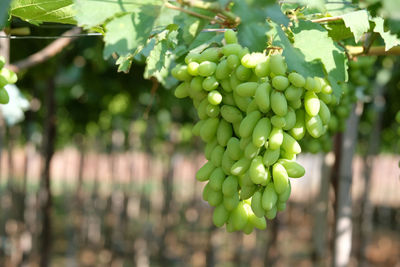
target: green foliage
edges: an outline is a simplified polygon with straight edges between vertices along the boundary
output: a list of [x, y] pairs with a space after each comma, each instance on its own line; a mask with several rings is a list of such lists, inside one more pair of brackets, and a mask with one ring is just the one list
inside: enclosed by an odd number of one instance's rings
[[354, 35], [355, 42], [359, 41], [365, 32], [366, 33], [369, 29], [370, 27], [369, 22], [369, 18], [368, 14], [366, 10], [360, 10], [353, 12], [347, 13], [342, 16], [345, 26], [351, 30], [351, 31]]
[[2, 0], [0, 3], [0, 28], [1, 30], [4, 26], [8, 15], [8, 11], [11, 1], [12, 0]]
[[[73, 0], [50, 1], [48, 0], [13, 0], [11, 4], [10, 13], [12, 16], [16, 16], [33, 24], [39, 24], [45, 22], [50, 22], [70, 24], [76, 24], [75, 18], [75, 11], [73, 8]], [[89, 12], [92, 13], [97, 13], [95, 12]]]
[[385, 43], [385, 50], [389, 50], [391, 48], [395, 46], [400, 45], [400, 40], [396, 35], [392, 34], [388, 31], [385, 31], [384, 26], [384, 20], [381, 18], [377, 17], [372, 20], [375, 23], [374, 32], [379, 33], [380, 35], [383, 39]]

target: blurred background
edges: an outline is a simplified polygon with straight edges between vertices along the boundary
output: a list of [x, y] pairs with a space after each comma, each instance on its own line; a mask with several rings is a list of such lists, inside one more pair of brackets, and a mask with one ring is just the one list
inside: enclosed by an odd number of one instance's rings
[[[143, 79], [144, 66], [138, 63], [134, 64], [129, 74], [117, 73], [113, 60], [103, 61], [101, 37], [91, 36], [78, 38], [49, 60], [18, 73], [19, 80], [10, 97], [18, 100], [0, 108], [0, 266], [271, 266], [328, 266], [332, 258], [336, 180], [341, 173], [338, 164], [332, 164], [335, 155], [354, 163], [348, 169], [353, 179], [352, 188], [353, 204], [350, 216], [353, 224], [351, 266], [400, 266], [400, 216], [399, 147], [400, 133], [393, 117], [400, 108], [400, 57], [382, 57], [369, 60], [362, 80], [357, 71], [351, 72], [353, 97], [358, 99], [357, 108], [346, 110], [352, 119], [357, 118], [358, 130], [352, 141], [356, 151], [354, 155], [339, 154], [341, 143], [349, 130], [342, 125], [344, 132], [328, 140], [303, 144], [307, 151], [320, 153], [302, 153], [298, 158], [306, 169], [306, 176], [292, 181], [292, 194], [285, 212], [281, 212], [275, 220], [268, 222], [267, 230], [245, 235], [241, 233], [229, 233], [212, 225], [212, 208], [201, 199], [202, 184], [194, 179], [195, 171], [205, 162], [202, 142], [190, 133], [197, 116], [190, 100], [179, 100], [174, 97], [172, 89], [163, 88], [157, 81]], [[10, 63], [16, 62], [43, 48], [54, 40], [32, 39], [0, 39], [2, 48], [10, 41]], [[67, 28], [46, 24], [38, 28], [31, 26], [31, 35], [45, 36], [62, 34]], [[14, 21], [14, 26], [24, 26], [22, 22]]]

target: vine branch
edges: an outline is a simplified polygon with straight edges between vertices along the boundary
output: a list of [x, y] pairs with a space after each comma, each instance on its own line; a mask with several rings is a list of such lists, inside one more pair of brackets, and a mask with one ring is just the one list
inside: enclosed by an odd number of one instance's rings
[[181, 12], [186, 13], [193, 16], [204, 19], [214, 22], [219, 23], [223, 23], [223, 22], [216, 19], [212, 17], [207, 16], [193, 11], [182, 8], [183, 7], [176, 6], [168, 2], [166, 2], [165, 5], [165, 7], [172, 9], [177, 10]]
[[[78, 37], [73, 37], [71, 38], [65, 38], [57, 39], [41, 50], [31, 55], [25, 59], [21, 60], [7, 66], [12, 70], [17, 73], [23, 69], [27, 69], [28, 68], [39, 64], [45, 61], [59, 53], [74, 40]], [[81, 28], [74, 28], [67, 31], [62, 34], [62, 36], [67, 36], [79, 34], [81, 32]]]
[[341, 20], [343, 19], [342, 16], [335, 16], [331, 17], [325, 17], [317, 19], [310, 20], [311, 22], [318, 23], [322, 23], [326, 22], [335, 21]]
[[377, 55], [375, 56], [390, 55], [400, 55], [400, 46], [398, 46], [394, 47], [389, 50], [386, 51], [384, 46], [373, 46], [368, 48], [370, 49], [366, 50], [363, 46], [347, 46], [345, 47], [348, 53], [353, 56], [370, 56]]

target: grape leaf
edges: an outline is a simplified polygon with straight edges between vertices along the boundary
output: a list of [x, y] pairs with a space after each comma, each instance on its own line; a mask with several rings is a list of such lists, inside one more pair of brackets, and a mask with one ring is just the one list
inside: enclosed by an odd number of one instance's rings
[[220, 44], [224, 36], [222, 33], [210, 32], [201, 32], [201, 33], [197, 35], [197, 36], [189, 46], [189, 50], [193, 52], [197, 52], [197, 53], [202, 51], [211, 45], [215, 43]]
[[98, 0], [75, 0], [75, 9], [77, 10], [76, 17], [77, 22], [78, 20], [78, 25], [90, 28], [103, 23], [112, 18], [116, 15], [127, 14], [125, 13], [136, 12], [144, 6], [154, 6], [156, 13], [162, 5], [163, 1], [161, 0]]
[[43, 22], [51, 22], [69, 24], [77, 24], [74, 18], [75, 14], [75, 10], [73, 8], [73, 0], [59, 0], [55, 1], [43, 0], [15, 0], [11, 2], [10, 14], [20, 18], [33, 24], [39, 24]]
[[390, 49], [395, 46], [400, 45], [400, 39], [395, 35], [390, 33], [390, 31], [386, 31], [385, 33], [384, 26], [384, 19], [379, 17], [376, 17], [371, 20], [375, 23], [375, 26], [373, 31], [380, 34], [385, 43], [385, 49], [386, 51]]
[[[280, 6], [278, 4], [274, 4], [274, 5], [269, 6], [263, 10], [267, 18], [269, 18], [273, 21], [279, 24], [281, 24], [287, 27], [290, 21], [286, 15], [284, 15], [282, 11]], [[266, 21], [262, 21], [263, 23]]]
[[294, 37], [294, 47], [298, 48], [303, 54], [306, 61], [320, 60], [323, 64], [328, 76], [331, 76], [339, 82], [347, 80], [347, 58], [344, 49], [335, 43], [328, 35], [328, 33], [321, 25], [307, 21], [299, 21], [298, 25], [293, 29]]
[[315, 76], [324, 77], [323, 68], [322, 63], [318, 60], [306, 60], [305, 56], [300, 49], [294, 47], [289, 40], [284, 32], [279, 25], [271, 21], [269, 22], [270, 30], [267, 35], [272, 39], [272, 45], [277, 46], [283, 48], [283, 53], [282, 53], [286, 60], [288, 67], [289, 71], [295, 71], [301, 74], [306, 77], [311, 76]]
[[269, 31], [269, 27], [267, 23], [250, 22], [250, 23], [240, 25], [238, 32], [238, 38], [241, 45], [248, 47], [251, 52], [263, 51], [265, 48], [268, 40], [267, 37], [267, 32]]
[[329, 22], [323, 26], [328, 30], [328, 34], [333, 40], [338, 41], [349, 38], [354, 37], [354, 35], [350, 30], [350, 29], [345, 26], [344, 22], [336, 21], [332, 21], [334, 22]]
[[4, 27], [6, 19], [8, 15], [8, 12], [11, 0], [2, 0], [0, 3], [0, 29], [2, 29]]
[[108, 22], [105, 26], [106, 31], [104, 39], [105, 42], [104, 57], [107, 58], [116, 52], [119, 56], [126, 56], [133, 53], [137, 47], [145, 45], [148, 37], [153, 29], [153, 24], [156, 18], [158, 10], [151, 6], [142, 6], [131, 13], [115, 18]]
[[350, 28], [351, 32], [354, 34], [354, 38], [356, 43], [359, 41], [363, 34], [367, 32], [370, 29], [368, 12], [365, 10], [358, 10], [358, 11], [347, 13], [343, 15], [342, 14], [342, 18], [346, 26], [346, 27]]

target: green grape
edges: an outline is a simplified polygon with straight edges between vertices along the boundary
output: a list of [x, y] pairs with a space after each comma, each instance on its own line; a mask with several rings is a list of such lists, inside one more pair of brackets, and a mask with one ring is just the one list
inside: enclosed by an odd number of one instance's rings
[[297, 110], [296, 113], [296, 122], [294, 126], [289, 132], [292, 137], [297, 140], [301, 140], [304, 136], [306, 131], [305, 126], [305, 118], [304, 111], [302, 110]]
[[249, 143], [252, 142], [252, 138], [250, 137], [246, 138], [241, 138], [240, 141], [240, 149], [245, 150]]
[[243, 153], [241, 149], [240, 148], [240, 144], [239, 139], [238, 139], [235, 137], [231, 137], [228, 142], [226, 150], [227, 150], [229, 156], [234, 160], [238, 160], [242, 157]]
[[315, 83], [314, 92], [318, 93], [321, 92], [321, 88], [322, 86], [320, 78], [316, 77], [314, 77]]
[[277, 194], [280, 194], [287, 190], [289, 182], [288, 175], [286, 170], [281, 164], [277, 163], [275, 163], [272, 168], [272, 172], [274, 188]]
[[270, 55], [270, 71], [276, 75], [285, 75], [287, 68], [283, 57], [280, 54]]
[[320, 102], [318, 97], [314, 92], [310, 91], [307, 91], [304, 98], [304, 106], [307, 113], [311, 116], [316, 116], [318, 113], [320, 109]]
[[263, 209], [267, 211], [272, 209], [275, 205], [277, 201], [278, 197], [278, 196], [274, 188], [274, 185], [271, 183], [269, 183], [266, 187], [262, 195], [262, 199], [261, 201]]
[[208, 180], [211, 174], [214, 170], [216, 168], [213, 164], [212, 162], [208, 161], [197, 171], [196, 175], [196, 179], [201, 182], [206, 181]]
[[2, 88], [6, 85], [8, 84], [8, 80], [4, 77], [0, 75], [0, 88]]
[[219, 119], [217, 118], [208, 118], [205, 122], [200, 130], [200, 137], [201, 137], [203, 141], [208, 142], [212, 141], [216, 134], [219, 123]]
[[301, 152], [301, 148], [297, 141], [290, 135], [283, 131], [283, 141], [281, 146], [286, 152], [294, 154], [298, 154]]
[[200, 130], [203, 124], [204, 124], [204, 120], [201, 120], [197, 122], [194, 126], [192, 130], [192, 132], [195, 136], [199, 136], [200, 134]]
[[252, 141], [254, 145], [254, 146], [259, 147], [259, 148], [263, 146], [268, 139], [269, 136], [271, 131], [271, 123], [269, 119], [265, 117], [259, 120], [254, 128], [252, 135]]
[[235, 209], [238, 205], [240, 201], [240, 200], [239, 196], [238, 191], [234, 191], [236, 192], [231, 196], [224, 196], [223, 199], [223, 204], [226, 210], [231, 211]]
[[235, 92], [240, 96], [247, 97], [254, 96], [255, 94], [255, 92], [259, 84], [256, 82], [246, 82], [241, 84], [240, 84], [236, 87]]
[[259, 217], [255, 215], [255, 213], [250, 212], [248, 219], [252, 226], [253, 226], [261, 230], [265, 230], [267, 226], [267, 225], [266, 221], [264, 217]]
[[288, 104], [289, 106], [296, 110], [300, 108], [302, 105], [301, 99], [298, 99], [294, 101], [289, 101]]
[[6, 88], [0, 88], [0, 104], [8, 104], [9, 102], [9, 97], [8, 92], [4, 89]]
[[222, 95], [216, 90], [214, 90], [210, 92], [209, 93], [207, 98], [209, 103], [213, 105], [217, 105], [221, 103], [222, 101]]
[[198, 68], [198, 75], [205, 77], [207, 77], [213, 75], [215, 72], [217, 67], [216, 63], [208, 61], [204, 61], [202, 62], [201, 62]]
[[191, 62], [195, 62], [199, 63], [201, 59], [201, 55], [198, 53], [193, 52], [189, 52], [185, 58], [185, 62], [188, 66]]
[[256, 66], [255, 65], [254, 73], [259, 77], [265, 77], [270, 74], [270, 57], [266, 57], [268, 58], [264, 61], [258, 62]]
[[244, 82], [242, 81], [247, 81], [251, 77], [252, 73], [251, 69], [249, 69], [243, 66], [244, 65], [240, 65], [236, 68], [235, 73], [238, 80]]
[[295, 126], [296, 122], [296, 114], [292, 107], [288, 107], [288, 111], [284, 118], [285, 118], [286, 125], [284, 127], [283, 125], [283, 130], [285, 130], [287, 131], [291, 129]]
[[219, 84], [215, 77], [213, 76], [209, 76], [203, 80], [202, 86], [204, 90], [209, 91], [210, 91], [214, 90], [218, 88]]
[[192, 61], [194, 62], [190, 62], [187, 66], [187, 71], [190, 75], [195, 76], [199, 75], [198, 74], [198, 69], [200, 64], [196, 62]]
[[195, 77], [194, 76], [190, 83], [190, 86], [193, 90], [201, 92], [203, 88], [202, 84], [204, 79], [204, 78], [199, 76]]
[[242, 158], [233, 164], [233, 165], [231, 169], [231, 173], [234, 175], [239, 176], [245, 173], [248, 169], [251, 163], [251, 160], [246, 158]]
[[227, 175], [230, 175], [231, 173], [230, 171], [232, 167], [235, 162], [235, 160], [231, 159], [227, 151], [225, 149], [222, 160], [221, 165], [222, 168]]
[[262, 192], [260, 191], [256, 191], [252, 197], [251, 200], [251, 207], [254, 214], [258, 217], [262, 217], [265, 215], [265, 211], [262, 206]]
[[207, 111], [207, 107], [209, 104], [208, 100], [206, 99], [205, 99], [201, 101], [197, 109], [197, 113], [199, 118], [202, 120], [204, 120], [208, 118]]
[[315, 79], [311, 77], [307, 77], [306, 80], [306, 82], [304, 86], [305, 89], [311, 91], [315, 91], [315, 90], [317, 86], [316, 81]]
[[268, 84], [270, 83], [263, 83], [259, 85], [258, 86], [255, 92], [254, 98], [261, 112], [266, 113], [270, 110], [270, 100], [271, 86]]
[[289, 177], [294, 178], [299, 178], [304, 176], [305, 175], [305, 171], [304, 167], [300, 165], [300, 164], [293, 160], [284, 159], [280, 159], [279, 162], [286, 170]]
[[265, 61], [265, 55], [262, 53], [250, 53], [252, 54], [247, 54], [242, 57], [241, 59], [241, 63], [244, 67], [249, 68], [255, 68], [258, 63], [263, 61], [264, 59]]
[[240, 110], [233, 106], [225, 105], [223, 105], [220, 110], [220, 112], [223, 118], [227, 121], [231, 123], [234, 123], [242, 121], [243, 117], [241, 112], [240, 111]]
[[326, 125], [329, 123], [331, 115], [330, 111], [328, 107], [324, 102], [320, 100], [320, 109], [318, 114], [320, 117], [323, 124]]
[[206, 108], [206, 112], [207, 116], [212, 117], [216, 117], [218, 116], [220, 111], [220, 107], [217, 105], [208, 104]]
[[245, 206], [249, 206], [244, 201], [240, 201], [237, 207], [233, 210], [231, 214], [232, 222], [233, 225], [236, 230], [240, 230], [244, 228], [246, 225], [248, 221], [248, 208]]
[[175, 97], [180, 98], [184, 98], [188, 96], [189, 96], [189, 83], [185, 82], [186, 83], [181, 83], [181, 84], [177, 86], [174, 93]]
[[276, 206], [278, 211], [284, 211], [286, 208], [286, 203], [284, 202], [278, 202]]
[[246, 110], [247, 115], [248, 114], [254, 111], [258, 111], [258, 109], [259, 111], [258, 106], [256, 102], [255, 99], [252, 99], [249, 104]]
[[273, 165], [279, 159], [280, 153], [280, 148], [274, 150], [270, 149], [267, 149], [265, 152], [263, 156], [263, 163], [268, 167]]
[[250, 166], [249, 169], [249, 175], [253, 183], [256, 184], [266, 185], [269, 181], [270, 180], [270, 176], [268, 174], [267, 170], [266, 170], [262, 160], [262, 156], [256, 156], [252, 161]]
[[237, 192], [238, 186], [238, 178], [234, 176], [228, 176], [224, 181], [222, 187], [222, 191], [225, 197], [226, 196], [232, 196]]
[[280, 91], [284, 91], [289, 85], [289, 81], [287, 77], [278, 75], [279, 76], [275, 76], [272, 80], [272, 84], [273, 88]]
[[271, 108], [274, 113], [279, 116], [285, 116], [287, 112], [288, 107], [287, 106], [287, 101], [284, 94], [281, 92], [274, 90], [272, 90], [270, 98], [271, 100]]
[[266, 211], [265, 215], [266, 217], [266, 218], [271, 220], [275, 218], [277, 214], [277, 207], [275, 206], [270, 210]]
[[[188, 73], [186, 65], [177, 65], [172, 71], [172, 75], [177, 79], [181, 81], [187, 81], [191, 80], [192, 76]], [[7, 70], [3, 68], [4, 69], [0, 70], [0, 76], [6, 76], [4, 75], [3, 74], [4, 70]]]
[[221, 191], [222, 189], [222, 185], [224, 181], [225, 177], [225, 174], [221, 167], [220, 169], [220, 167], [214, 169], [209, 178], [209, 184], [211, 189], [215, 191]]
[[211, 161], [214, 165], [218, 167], [221, 166], [222, 158], [225, 150], [224, 147], [217, 145], [213, 150], [211, 154]]
[[216, 137], [215, 139], [210, 142], [206, 144], [205, 148], [205, 152], [204, 153], [207, 160], [210, 160], [211, 159], [211, 155], [214, 149], [218, 144]]
[[321, 89], [321, 93], [324, 94], [330, 95], [333, 91], [331, 86], [329, 84], [325, 84]]
[[201, 53], [201, 57], [200, 60], [204, 62], [206, 61], [217, 62], [218, 62], [219, 59], [221, 55], [221, 49], [216, 47], [211, 47], [209, 48], [208, 48]]
[[0, 69], [3, 68], [6, 62], [5, 58], [2, 56], [0, 56]]
[[260, 148], [255, 146], [252, 142], [249, 142], [245, 149], [244, 154], [246, 158], [251, 159], [258, 155], [258, 154], [260, 150]]
[[279, 128], [273, 127], [273, 128], [270, 134], [269, 139], [268, 147], [273, 150], [279, 149], [282, 144], [283, 140], [283, 132], [281, 128]]
[[210, 188], [208, 195], [208, 202], [211, 206], [215, 207], [222, 203], [223, 199], [223, 196], [221, 191], [215, 191]]
[[232, 69], [234, 69], [238, 67], [240, 63], [240, 61], [237, 55], [236, 54], [232, 54], [227, 57], [227, 62], [228, 66]]
[[231, 72], [231, 70], [228, 64], [227, 60], [222, 60], [217, 66], [215, 74], [216, 78], [220, 80], [227, 79], [229, 76]]
[[228, 78], [223, 80], [222, 81], [221, 79], [220, 84], [224, 91], [228, 93], [232, 92], [232, 88], [230, 83], [230, 79]]
[[288, 152], [283, 149], [279, 152], [281, 152], [280, 154], [280, 158], [283, 159], [294, 160], [292, 161], [296, 160], [296, 154], [294, 153], [290, 153]]
[[250, 113], [241, 121], [239, 132], [241, 137], [244, 138], [251, 136], [254, 128], [261, 117], [261, 113], [258, 111], [254, 111]]
[[307, 114], [306, 113], [305, 119], [305, 123], [307, 131], [311, 136], [315, 138], [319, 138], [321, 136], [325, 133], [325, 129], [322, 122], [321, 118], [317, 115], [313, 117], [312, 117]]
[[214, 209], [213, 214], [213, 221], [214, 225], [218, 227], [222, 227], [227, 221], [229, 217], [230, 212], [227, 210], [225, 208], [223, 204], [220, 204]]
[[223, 47], [222, 48], [222, 53], [227, 57], [231, 55], [234, 55], [239, 56], [239, 55], [242, 51], [243, 50], [242, 46], [236, 43], [232, 43], [234, 44], [228, 44]]
[[274, 115], [273, 117], [272, 115], [271, 122], [272, 126], [276, 128], [282, 128], [286, 126], [286, 122], [285, 117], [281, 117], [281, 116]]
[[10, 70], [6, 68], [2, 68], [0, 71], [0, 76], [3, 76], [8, 82], [8, 84], [12, 84], [16, 83], [18, 79], [16, 73], [11, 70]]
[[321, 100], [326, 104], [330, 104], [332, 99], [332, 95], [323, 93], [320, 93], [317, 95], [320, 100]]
[[209, 183], [207, 183], [204, 188], [202, 194], [202, 196], [203, 200], [208, 201], [209, 194], [211, 190], [208, 184]]
[[287, 100], [290, 101], [295, 101], [300, 100], [303, 94], [304, 90], [301, 88], [295, 87], [291, 85], [286, 89], [284, 93]]
[[287, 202], [290, 196], [291, 192], [291, 184], [289, 179], [289, 187], [282, 193], [278, 195], [278, 202]]
[[256, 185], [252, 182], [252, 181], [250, 177], [248, 172], [246, 172], [246, 173], [238, 177], [240, 178], [238, 180], [240, 187], [248, 187]]
[[232, 91], [234, 91], [236, 88], [241, 82], [237, 77], [235, 73], [232, 73], [229, 79], [230, 79], [230, 83]]
[[250, 104], [251, 100], [251, 98], [249, 97], [242, 97], [238, 95], [234, 92], [233, 95], [234, 100], [236, 105], [241, 111], [246, 112], [249, 104]]
[[293, 72], [288, 75], [288, 78], [291, 84], [292, 84], [296, 87], [300, 88], [305, 86], [306, 81], [304, 77], [302, 75], [295, 72]]
[[222, 119], [221, 118], [217, 131], [217, 138], [219, 145], [221, 145], [223, 147], [227, 146], [228, 141], [229, 141], [232, 136], [233, 132], [231, 124], [226, 121]]
[[257, 186], [253, 184], [254, 185], [241, 187], [240, 196], [240, 197], [242, 200], [246, 200], [253, 196], [253, 195], [257, 189]]
[[229, 29], [226, 32], [225, 30], [224, 37], [227, 44], [233, 44], [238, 42], [236, 34], [233, 30]]

